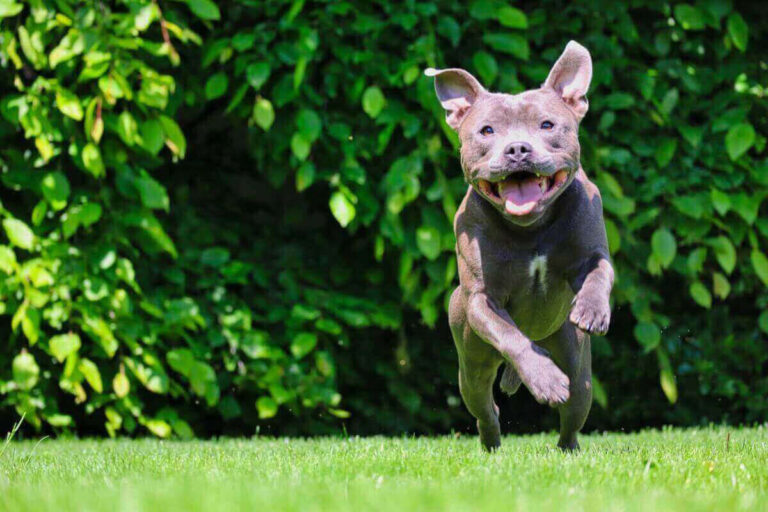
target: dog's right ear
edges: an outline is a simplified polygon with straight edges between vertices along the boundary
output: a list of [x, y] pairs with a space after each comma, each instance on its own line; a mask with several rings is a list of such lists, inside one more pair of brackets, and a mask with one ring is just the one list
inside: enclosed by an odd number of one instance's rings
[[475, 77], [463, 69], [455, 68], [438, 70], [433, 68], [427, 68], [424, 75], [435, 77], [435, 89], [438, 98], [446, 112], [446, 123], [456, 131], [466, 116], [471, 106], [485, 90]]

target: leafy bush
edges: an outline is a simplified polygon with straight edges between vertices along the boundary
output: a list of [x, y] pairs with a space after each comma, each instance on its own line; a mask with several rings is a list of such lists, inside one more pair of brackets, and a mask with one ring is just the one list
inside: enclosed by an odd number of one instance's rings
[[[356, 432], [443, 431], [469, 423], [457, 397], [454, 353], [443, 312], [457, 279], [450, 220], [465, 189], [458, 166], [456, 137], [445, 125], [424, 67], [464, 66], [492, 89], [516, 92], [540, 84], [567, 40], [576, 38], [592, 51], [595, 73], [582, 138], [584, 168], [602, 189], [611, 248], [617, 268], [614, 325], [607, 339], [595, 339], [596, 398], [601, 404], [589, 423], [597, 427], [634, 426], [664, 422], [759, 421], [768, 411], [768, 368], [766, 295], [768, 218], [760, 212], [768, 187], [765, 128], [765, 70], [759, 55], [768, 25], [757, 6], [713, 0], [671, 6], [654, 2], [537, 2], [514, 7], [503, 2], [322, 2], [241, 0], [216, 4], [210, 0], [89, 2], [0, 0], [2, 215], [6, 242], [0, 248], [0, 328], [9, 340], [0, 356], [0, 390], [4, 402], [39, 428], [113, 434], [150, 432], [161, 437], [251, 432], [258, 426], [289, 434], [337, 430], [340, 418]], [[517, 418], [533, 408], [528, 398], [514, 398]]]

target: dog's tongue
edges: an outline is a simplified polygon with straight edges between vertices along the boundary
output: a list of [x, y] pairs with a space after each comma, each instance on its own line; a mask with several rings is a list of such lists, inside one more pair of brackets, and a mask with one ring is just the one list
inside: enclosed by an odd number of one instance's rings
[[500, 183], [499, 188], [500, 196], [505, 200], [505, 208], [508, 213], [514, 215], [525, 215], [531, 212], [543, 194], [540, 185], [540, 178], [532, 176], [524, 180], [518, 181], [509, 179]]

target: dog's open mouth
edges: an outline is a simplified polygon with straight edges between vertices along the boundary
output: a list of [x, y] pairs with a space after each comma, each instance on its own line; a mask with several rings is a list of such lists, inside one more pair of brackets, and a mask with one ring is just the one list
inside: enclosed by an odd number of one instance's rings
[[500, 182], [490, 182], [486, 180], [478, 180], [477, 185], [481, 192], [493, 202], [504, 206], [506, 212], [512, 215], [520, 216], [529, 214], [539, 202], [551, 196], [567, 181], [568, 175], [567, 170], [562, 169], [550, 176], [540, 175], [536, 173], [523, 171], [513, 173]]

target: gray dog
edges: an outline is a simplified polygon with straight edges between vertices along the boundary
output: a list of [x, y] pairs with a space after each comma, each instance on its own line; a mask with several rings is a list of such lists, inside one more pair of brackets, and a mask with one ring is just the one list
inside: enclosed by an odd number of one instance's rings
[[489, 452], [500, 446], [500, 426], [492, 389], [499, 366], [505, 363], [500, 389], [511, 395], [524, 383], [537, 401], [560, 409], [560, 449], [578, 450], [577, 434], [586, 419], [592, 403], [590, 333], [605, 334], [610, 320], [609, 296], [615, 276], [609, 258], [600, 194], [580, 166], [579, 123], [589, 108], [586, 96], [592, 73], [591, 55], [584, 47], [573, 41], [568, 44], [541, 88], [514, 95], [487, 92], [471, 74], [462, 69], [426, 70], [426, 75], [435, 77], [436, 94], [445, 110], [447, 123], [458, 132], [461, 143], [461, 163], [466, 180], [470, 185], [454, 220], [460, 283], [450, 299], [449, 320], [459, 358], [459, 388], [468, 411], [476, 418], [481, 443]]

